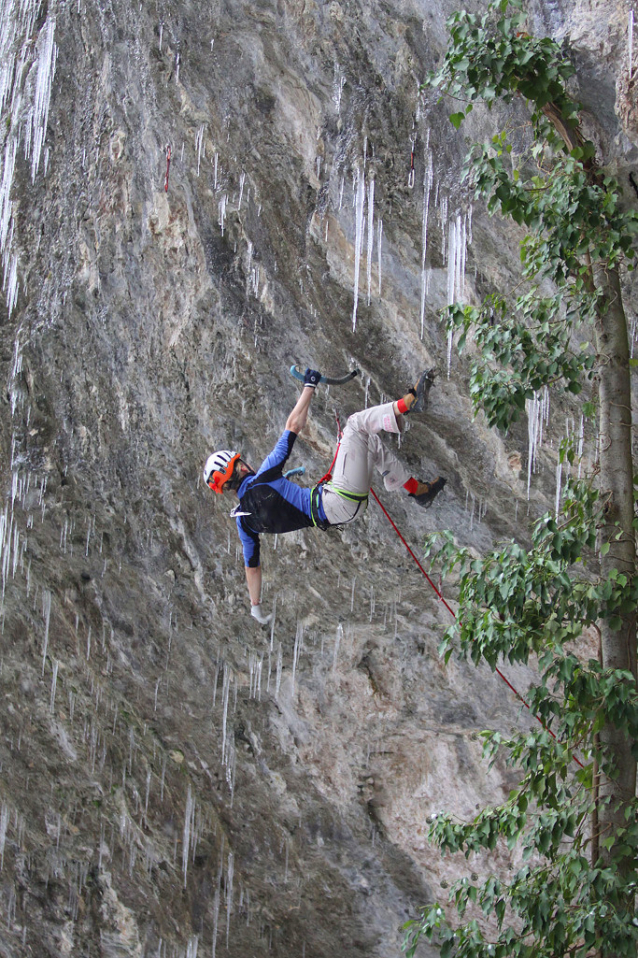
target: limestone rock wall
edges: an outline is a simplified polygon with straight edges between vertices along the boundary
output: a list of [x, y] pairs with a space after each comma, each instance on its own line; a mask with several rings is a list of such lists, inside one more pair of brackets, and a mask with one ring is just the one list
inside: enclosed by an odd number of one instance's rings
[[[517, 281], [516, 234], [469, 205], [459, 178], [466, 144], [421, 82], [440, 57], [452, 4], [406, 0], [320, 3], [307, 0], [161, 0], [136, 4], [115, 0], [8, 0], [0, 5], [2, 178], [0, 214], [5, 300], [0, 308], [1, 405], [0, 956], [61, 956], [399, 956], [402, 923], [467, 864], [440, 858], [425, 840], [429, 818], [445, 807], [465, 816], [506, 794], [513, 781], [504, 767], [488, 772], [480, 760], [480, 729], [530, 722], [498, 678], [455, 661], [444, 669], [435, 650], [450, 616], [411, 562], [375, 503], [355, 526], [326, 534], [303, 532], [263, 543], [264, 604], [275, 611], [274, 627], [264, 632], [249, 616], [243, 568], [228, 504], [201, 487], [201, 465], [213, 447], [237, 447], [255, 464], [271, 449], [299, 392], [287, 369], [296, 362], [335, 372], [357, 365], [362, 377], [343, 389], [319, 390], [291, 466], [304, 465], [308, 484], [323, 474], [334, 451], [335, 417], [400, 394], [425, 365], [441, 370], [430, 411], [405, 434], [399, 451], [416, 476], [448, 475], [446, 495], [429, 512], [378, 490], [417, 552], [425, 534], [445, 527], [478, 550], [503, 536], [526, 536], [527, 521], [554, 503], [557, 439], [579, 412], [554, 399], [528, 501], [528, 425], [500, 437], [471, 416], [464, 360], [451, 360], [436, 314], [452, 294], [474, 298]], [[575, 38], [592, 129], [624, 182], [636, 164], [635, 79], [628, 73], [625, 5], [534, 4], [534, 29]], [[468, 134], [482, 136], [500, 119], [475, 110]], [[522, 691], [532, 677], [523, 670], [508, 670]]]

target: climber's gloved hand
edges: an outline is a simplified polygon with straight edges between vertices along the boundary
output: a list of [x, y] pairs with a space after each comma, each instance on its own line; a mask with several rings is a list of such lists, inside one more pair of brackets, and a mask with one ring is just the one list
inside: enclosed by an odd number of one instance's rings
[[309, 386], [312, 388], [316, 388], [320, 381], [321, 377], [321, 373], [313, 369], [307, 368], [304, 374], [304, 386]]
[[267, 615], [262, 612], [260, 604], [252, 605], [251, 609], [251, 613], [252, 617], [256, 619], [261, 625], [266, 625], [270, 623], [272, 619], [272, 614]]

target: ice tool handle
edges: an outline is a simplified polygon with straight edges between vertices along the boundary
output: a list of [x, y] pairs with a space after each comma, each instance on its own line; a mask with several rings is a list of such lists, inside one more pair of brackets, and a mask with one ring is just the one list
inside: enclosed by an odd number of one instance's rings
[[[360, 370], [354, 369], [346, 375], [339, 378], [325, 376], [321, 375], [319, 382], [328, 385], [342, 385], [350, 381], [360, 374]], [[305, 371], [295, 364], [290, 367], [290, 372], [294, 378], [302, 382], [304, 382]]]

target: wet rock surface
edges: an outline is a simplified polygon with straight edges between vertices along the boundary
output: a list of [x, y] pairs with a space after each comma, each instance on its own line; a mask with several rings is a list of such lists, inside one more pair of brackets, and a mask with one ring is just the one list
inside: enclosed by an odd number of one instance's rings
[[[413, 564], [375, 503], [351, 529], [296, 533], [263, 542], [264, 606], [276, 616], [266, 631], [249, 617], [243, 565], [228, 501], [201, 487], [201, 464], [214, 447], [236, 448], [257, 465], [273, 445], [299, 392], [287, 369], [297, 361], [332, 372], [358, 366], [362, 377], [341, 389], [319, 390], [290, 466], [305, 465], [307, 483], [323, 475], [334, 451], [335, 417], [400, 394], [425, 365], [441, 370], [428, 413], [411, 423], [399, 451], [417, 477], [449, 476], [447, 491], [427, 513], [405, 498], [377, 491], [418, 554], [425, 534], [449, 527], [463, 543], [482, 550], [501, 537], [527, 536], [527, 521], [554, 504], [558, 440], [579, 410], [554, 399], [528, 501], [528, 435], [525, 421], [502, 437], [471, 416], [465, 360], [454, 357], [447, 377], [447, 342], [436, 315], [451, 291], [471, 299], [517, 282], [516, 234], [469, 205], [459, 181], [465, 143], [448, 122], [446, 106], [418, 88], [441, 54], [451, 3], [163, 2], [24, 3], [31, 19], [4, 5], [4, 61], [12, 65], [3, 108], [3, 190], [0, 205], [7, 302], [0, 307], [0, 359], [6, 387], [0, 413], [2, 624], [0, 671], [0, 956], [38, 956], [399, 956], [402, 923], [467, 866], [438, 856], [426, 841], [428, 821], [444, 808], [465, 817], [509, 792], [510, 771], [481, 764], [480, 730], [528, 724], [512, 694], [489, 671], [439, 659], [436, 648], [451, 617]], [[534, 29], [575, 38], [600, 146], [625, 182], [637, 158], [623, 6], [536, 4]], [[476, 109], [470, 134], [487, 136], [497, 119]], [[509, 678], [523, 691], [533, 673], [509, 668]]]

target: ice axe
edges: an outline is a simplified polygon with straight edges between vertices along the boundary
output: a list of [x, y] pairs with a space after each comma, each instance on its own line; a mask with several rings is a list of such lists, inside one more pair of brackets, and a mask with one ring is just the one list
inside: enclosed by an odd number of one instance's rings
[[[361, 373], [359, 369], [354, 369], [347, 374], [341, 377], [330, 377], [321, 375], [319, 382], [327, 385], [342, 385], [350, 381]], [[299, 366], [293, 364], [290, 368], [290, 372], [294, 378], [301, 382], [304, 382], [304, 370]]]

